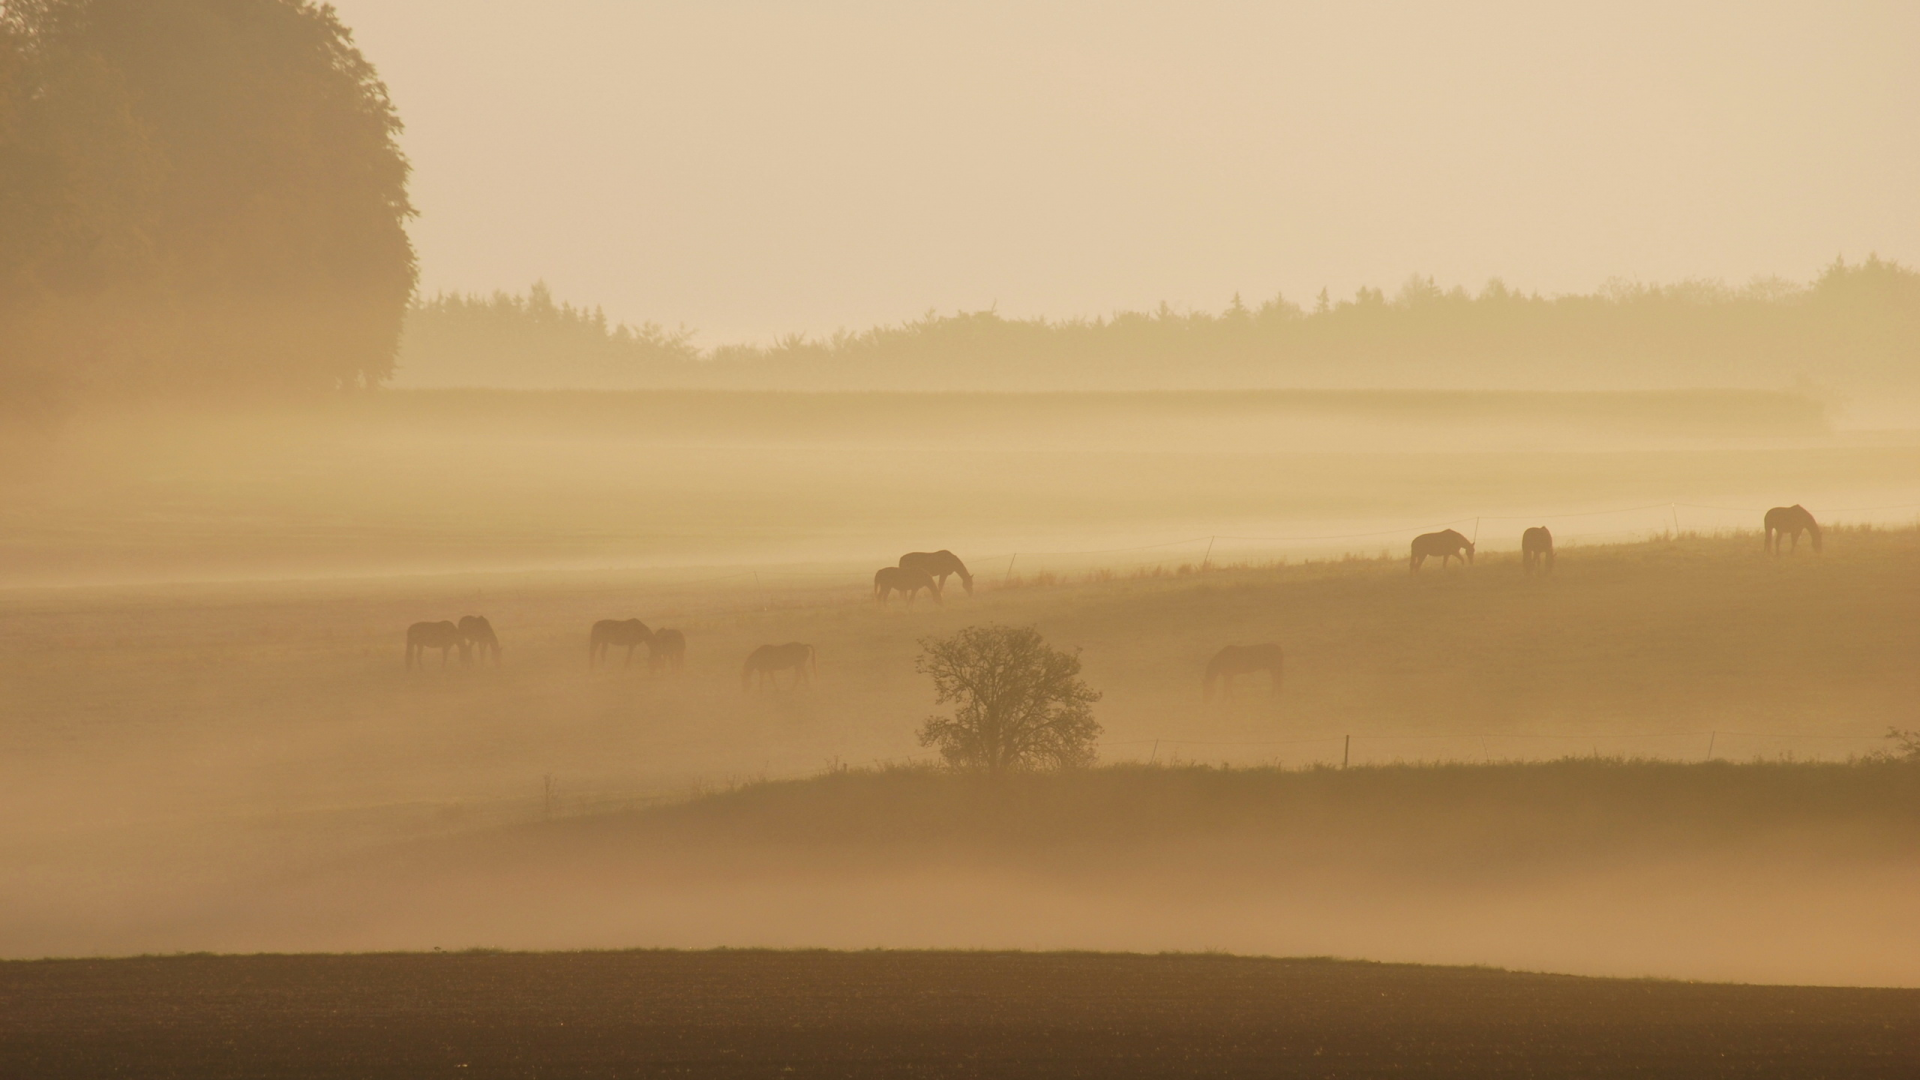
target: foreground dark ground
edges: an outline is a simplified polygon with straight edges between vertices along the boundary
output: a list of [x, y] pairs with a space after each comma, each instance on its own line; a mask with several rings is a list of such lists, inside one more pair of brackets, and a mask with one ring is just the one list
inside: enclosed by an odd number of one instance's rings
[[0, 963], [0, 1076], [378, 1077], [935, 1076], [1374, 1076], [1909, 1077], [1920, 1073], [1920, 991], [1757, 986], [1591, 979], [1471, 969], [1189, 955], [902, 952], [650, 952], [210, 956]]

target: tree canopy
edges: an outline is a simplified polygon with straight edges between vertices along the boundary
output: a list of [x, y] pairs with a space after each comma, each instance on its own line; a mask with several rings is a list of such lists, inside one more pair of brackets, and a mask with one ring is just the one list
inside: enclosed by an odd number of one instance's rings
[[919, 734], [921, 745], [937, 747], [950, 766], [996, 773], [1016, 769], [1090, 765], [1095, 759], [1094, 741], [1102, 731], [1090, 708], [1102, 696], [1078, 678], [1081, 667], [1078, 655], [1050, 647], [1034, 628], [997, 626], [966, 627], [946, 639], [926, 639], [915, 669], [933, 678], [937, 704], [955, 703], [953, 717], [928, 717]]
[[396, 141], [402, 125], [382, 83], [330, 6], [307, 0], [0, 0], [0, 391], [20, 394], [135, 395], [304, 390], [375, 384], [389, 375], [417, 272], [407, 233], [409, 166]]

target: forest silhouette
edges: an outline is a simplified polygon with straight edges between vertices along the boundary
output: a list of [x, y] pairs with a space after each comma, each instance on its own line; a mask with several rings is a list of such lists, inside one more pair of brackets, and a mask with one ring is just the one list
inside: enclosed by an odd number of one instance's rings
[[1336, 302], [1324, 290], [1309, 308], [1278, 296], [1252, 307], [1238, 299], [1218, 314], [1161, 307], [1092, 318], [1010, 318], [994, 310], [963, 311], [817, 338], [792, 333], [770, 344], [696, 348], [691, 330], [610, 322], [602, 310], [557, 302], [543, 282], [524, 296], [440, 294], [409, 309], [399, 379], [402, 385], [522, 387], [978, 390], [993, 389], [1159, 389], [1329, 386], [1594, 388], [1804, 383], [1852, 388], [1920, 389], [1920, 372], [1910, 361], [1920, 348], [1920, 273], [1871, 255], [1852, 264], [1838, 258], [1807, 286], [1770, 278], [1739, 289], [1703, 280], [1663, 286], [1614, 282], [1593, 293], [1547, 297], [1490, 282], [1476, 294], [1413, 276], [1393, 296], [1373, 287]]
[[0, 6], [0, 395], [20, 404], [105, 396], [202, 396], [240, 392], [300, 392], [375, 385], [390, 375], [404, 311], [416, 285], [416, 262], [404, 222], [413, 214], [406, 188], [410, 166], [395, 142], [402, 125], [383, 84], [330, 7], [305, 0], [9, 0]]

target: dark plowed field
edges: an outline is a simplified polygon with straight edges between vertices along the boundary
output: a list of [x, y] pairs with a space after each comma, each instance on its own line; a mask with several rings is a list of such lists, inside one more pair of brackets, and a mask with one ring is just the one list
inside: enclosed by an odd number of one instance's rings
[[1377, 1076], [1912, 1077], [1920, 1074], [1920, 991], [1744, 986], [1588, 979], [1462, 969], [1201, 956], [883, 952], [859, 953], [738, 951], [148, 958], [0, 963], [0, 1077], [287, 1077], [1042, 1076]]

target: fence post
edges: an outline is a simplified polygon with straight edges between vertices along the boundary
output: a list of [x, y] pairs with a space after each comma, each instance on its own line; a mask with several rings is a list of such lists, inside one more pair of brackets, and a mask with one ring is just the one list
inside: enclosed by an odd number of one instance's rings
[[1713, 755], [1714, 745], [1717, 740], [1717, 730], [1710, 732], [1710, 741], [1706, 756], [1706, 760], [1710, 761], [1713, 760]]
[[1209, 544], [1203, 559], [1201, 570], [1204, 571], [1209, 567], [1211, 551], [1217, 538], [1209, 536]]
[[1678, 539], [1680, 531], [1680, 525], [1678, 520], [1676, 503], [1670, 503], [1670, 510], [1672, 517], [1675, 538]]
[[1349, 734], [1344, 736], [1342, 770], [1346, 769], [1350, 761], [1351, 735]]
[[1003, 585], [1010, 583], [1011, 576], [1013, 571], [1014, 565], [1017, 558], [1017, 553], [1014, 553], [1009, 560], [1009, 566], [1003, 581]]

